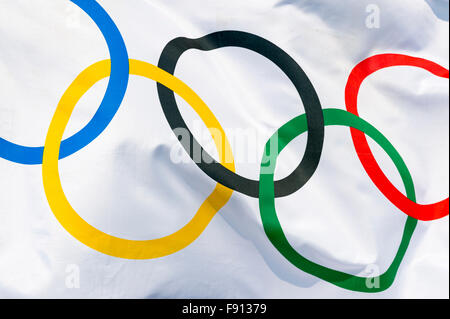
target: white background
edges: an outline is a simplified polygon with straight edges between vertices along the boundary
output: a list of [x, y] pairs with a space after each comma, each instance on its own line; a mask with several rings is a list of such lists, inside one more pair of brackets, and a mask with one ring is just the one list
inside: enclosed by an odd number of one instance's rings
[[[262, 228], [257, 199], [236, 193], [193, 244], [178, 253], [154, 260], [130, 261], [103, 255], [83, 245], [66, 232], [53, 216], [44, 194], [40, 165], [26, 166], [0, 159], [0, 297], [145, 297], [288, 298], [337, 297], [376, 298], [449, 297], [449, 218], [419, 224], [393, 286], [385, 292], [371, 295], [347, 291], [304, 273], [285, 260], [267, 239]], [[198, 37], [220, 30], [240, 30], [257, 34], [273, 42], [293, 57], [309, 76], [317, 91], [323, 107], [344, 108], [344, 88], [351, 69], [362, 60], [377, 53], [401, 53], [429, 59], [449, 68], [448, 0], [377, 1], [345, 0], [338, 3], [332, 0], [298, 1], [103, 0], [99, 2], [115, 21], [125, 41], [130, 57], [156, 64], [166, 43], [177, 36]], [[193, 163], [175, 164], [170, 159], [170, 152], [177, 142], [161, 110], [154, 82], [130, 75], [129, 87], [122, 105], [106, 131], [85, 148], [60, 162], [62, 185], [71, 204], [85, 220], [107, 233], [130, 239], [152, 239], [173, 233], [188, 222], [216, 184]], [[43, 145], [49, 124], [59, 99], [74, 78], [86, 67], [109, 56], [104, 38], [88, 16], [69, 0], [0, 0], [0, 136], [16, 143], [31, 146]], [[364, 271], [367, 265], [376, 265], [382, 272], [388, 268], [399, 244], [406, 215], [384, 198], [365, 173], [355, 153], [348, 127], [327, 127], [322, 160], [316, 173], [307, 185], [297, 192], [276, 202], [278, 215], [291, 244], [306, 257], [323, 265], [354, 274]], [[364, 82], [358, 99], [360, 115], [380, 130], [400, 152], [412, 174], [419, 204], [432, 203], [447, 197], [449, 192], [449, 100], [448, 81], [415, 68], [397, 67], [377, 72]], [[232, 143], [238, 174], [257, 180], [264, 142], [285, 122], [305, 111], [292, 84], [276, 66], [255, 53], [236, 48], [226, 48], [210, 52], [189, 51], [182, 55], [175, 74], [197, 92], [212, 110], [228, 134], [239, 128], [253, 128], [260, 138], [248, 153]], [[103, 80], [89, 91], [76, 107], [64, 136], [70, 136], [84, 126], [95, 112], [105, 91], [107, 80]], [[303, 155], [306, 134], [295, 140], [279, 157], [276, 178], [284, 177], [295, 168]], [[403, 186], [394, 166], [380, 148], [372, 143], [372, 148], [385, 173], [403, 193]], [[375, 3], [380, 9], [380, 29], [366, 27], [366, 6]], [[80, 268], [80, 288], [66, 288], [67, 266], [73, 264]], [[202, 122], [186, 103], [178, 99], [183, 116], [193, 130]], [[198, 136], [209, 152], [215, 154], [210, 139]]]

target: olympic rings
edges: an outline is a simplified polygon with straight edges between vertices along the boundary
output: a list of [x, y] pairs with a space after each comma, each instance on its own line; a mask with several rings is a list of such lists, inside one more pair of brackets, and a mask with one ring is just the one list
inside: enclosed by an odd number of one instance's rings
[[[60, 158], [66, 157], [76, 152], [84, 147], [94, 140], [108, 125], [114, 116], [121, 104], [127, 88], [129, 72], [128, 60], [128, 56], [125, 44], [121, 35], [115, 24], [106, 12], [96, 1], [90, 0], [70, 0], [84, 11], [85, 11], [96, 24], [102, 33], [107, 43], [111, 58], [111, 74], [105, 95], [98, 109], [93, 117], [85, 127], [75, 134], [62, 142], [61, 149]], [[0, 157], [13, 162], [30, 165], [41, 164], [44, 147], [29, 147], [16, 144], [8, 141], [0, 137]]]
[[[163, 50], [161, 54], [158, 66], [170, 73], [174, 74], [177, 63], [182, 54], [189, 49], [195, 49], [207, 51], [225, 47], [238, 47], [247, 49], [260, 54], [274, 63], [285, 73], [295, 86], [303, 102], [308, 123], [308, 133], [306, 150], [302, 160], [298, 166], [290, 175], [283, 179], [275, 182], [275, 197], [286, 196], [295, 192], [305, 185], [314, 173], [319, 163], [323, 145], [324, 131], [322, 108], [319, 99], [313, 86], [308, 77], [298, 64], [284, 51], [269, 41], [253, 34], [237, 31], [222, 31], [220, 32], [212, 33], [198, 39], [177, 38], [169, 42]], [[189, 134], [189, 140], [181, 141], [184, 148], [197, 165], [201, 169], [214, 180], [234, 190], [252, 197], [259, 197], [259, 181], [248, 179], [229, 170], [213, 159], [199, 144], [187, 126], [179, 111], [173, 92], [158, 83], [158, 94], [163, 111], [169, 124], [174, 131], [180, 127]], [[196, 161], [192, 150], [201, 150], [200, 162]]]
[[[266, 145], [262, 163], [269, 163], [261, 165], [260, 182], [260, 193], [259, 202], [261, 218], [266, 235], [278, 251], [297, 268], [342, 288], [363, 292], [379, 292], [387, 289], [392, 285], [399, 267], [405, 254], [418, 221], [410, 217], [407, 218], [401, 242], [395, 257], [387, 271], [378, 277], [380, 283], [379, 287], [371, 287], [367, 285], [368, 278], [351, 275], [319, 265], [305, 258], [294, 249], [287, 240], [277, 216], [275, 205], [274, 182], [274, 172], [278, 155], [293, 139], [307, 131], [307, 123], [304, 114], [286, 123], [274, 134]], [[371, 125], [357, 116], [339, 109], [323, 109], [325, 125], [345, 125], [365, 133], [381, 146], [393, 161], [401, 176], [409, 199], [415, 202], [415, 194], [413, 181], [408, 169], [400, 155], [388, 140], [377, 130]], [[277, 145], [276, 149], [270, 145]]]
[[[162, 238], [151, 240], [128, 240], [109, 235], [95, 228], [82, 219], [71, 206], [65, 195], [60, 181], [58, 165], [58, 158], [62, 136], [75, 106], [80, 98], [97, 82], [110, 74], [110, 60], [103, 60], [89, 67], [78, 76], [63, 95], [59, 103], [50, 125], [45, 144], [43, 156], [42, 171], [45, 192], [50, 206], [55, 216], [64, 228], [75, 238], [86, 245], [102, 253], [116, 257], [132, 259], [145, 259], [162, 257], [181, 250], [193, 242], [203, 231], [215, 215], [227, 202], [231, 196], [233, 191], [219, 184], [215, 188], [199, 209], [191, 221], [177, 232]], [[220, 124], [204, 102], [182, 81], [153, 65], [148, 63], [136, 60], [130, 60], [130, 73], [148, 78], [163, 84], [178, 94], [188, 102], [202, 119], [208, 127], [218, 129], [225, 138], [224, 142], [210, 131], [214, 140], [219, 153], [220, 160], [229, 170], [234, 171], [234, 159], [230, 164], [225, 161], [226, 156], [232, 155], [229, 143]]]
[[[364, 168], [371, 179], [380, 191], [398, 208], [407, 215], [417, 219], [427, 221], [441, 218], [449, 215], [449, 198], [433, 204], [422, 205], [412, 201], [403, 194], [390, 182], [377, 163], [368, 144], [366, 137], [362, 132], [351, 128], [351, 134], [357, 154]], [[345, 91], [346, 106], [348, 111], [358, 116], [357, 103], [359, 89], [364, 79], [376, 71], [393, 66], [411, 66], [421, 68], [428, 71], [434, 75], [444, 78], [449, 78], [449, 71], [441, 66], [428, 60], [397, 54], [383, 54], [373, 56], [359, 63], [352, 71], [349, 77]]]
[[[167, 44], [161, 54], [158, 67], [142, 61], [130, 60], [121, 34], [109, 16], [95, 0], [71, 0], [89, 15], [98, 26], [107, 43], [111, 59], [95, 63], [79, 74], [66, 91], [59, 102], [48, 131], [44, 147], [29, 147], [18, 145], [0, 138], [0, 157], [13, 162], [25, 164], [42, 164], [43, 186], [51, 209], [59, 222], [71, 235], [84, 244], [104, 254], [127, 259], [151, 259], [172, 254], [191, 244], [203, 231], [215, 215], [229, 200], [234, 190], [259, 199], [260, 213], [265, 233], [277, 250], [297, 268], [342, 288], [363, 292], [380, 292], [391, 286], [406, 252], [418, 221], [437, 219], [449, 215], [449, 199], [429, 205], [416, 204], [414, 185], [408, 168], [398, 152], [378, 130], [358, 116], [357, 103], [358, 91], [364, 79], [377, 70], [396, 65], [406, 65], [422, 68], [439, 77], [450, 78], [448, 70], [430, 61], [398, 54], [384, 54], [371, 57], [358, 64], [351, 72], [345, 91], [347, 111], [336, 109], [322, 109], [318, 96], [308, 77], [298, 64], [285, 52], [270, 41], [249, 33], [237, 31], [224, 31], [213, 33], [197, 39], [177, 38]], [[61, 185], [58, 166], [59, 160], [76, 152], [94, 140], [108, 125], [121, 105], [128, 83], [129, 74], [142, 76], [156, 81], [159, 99], [166, 118], [172, 130], [183, 128], [189, 135], [189, 141], [181, 139], [182, 145], [194, 161], [192, 149], [201, 149], [200, 163], [195, 164], [218, 183], [190, 221], [178, 231], [166, 237], [150, 240], [129, 240], [110, 235], [95, 228], [82, 219], [68, 202]], [[329, 125], [340, 125], [349, 126], [356, 151], [365, 170], [377, 187], [395, 206], [408, 215], [404, 228], [402, 239], [394, 259], [386, 272], [378, 277], [381, 287], [369, 287], [366, 282], [371, 279], [344, 273], [315, 263], [305, 258], [290, 245], [279, 222], [275, 208], [275, 198], [289, 195], [300, 189], [313, 175], [320, 161], [324, 139], [324, 128]], [[260, 54], [270, 60], [284, 72], [294, 85], [304, 105], [305, 113], [284, 124], [267, 142], [261, 164], [260, 181], [248, 179], [236, 173], [230, 145], [220, 124], [209, 108], [193, 90], [173, 75], [179, 59], [184, 52], [190, 49], [208, 51], [229, 46], [244, 48]], [[95, 115], [85, 127], [69, 138], [61, 141], [67, 124], [78, 101], [96, 82], [110, 76], [105, 95]], [[199, 144], [188, 128], [179, 111], [174, 94], [178, 94], [190, 104], [210, 130], [219, 154], [220, 161], [216, 162]], [[274, 182], [274, 172], [278, 154], [296, 137], [308, 131], [306, 151], [298, 167], [287, 177]], [[400, 174], [406, 190], [406, 196], [396, 189], [382, 172], [375, 160], [367, 143], [366, 134], [377, 142], [391, 158]]]

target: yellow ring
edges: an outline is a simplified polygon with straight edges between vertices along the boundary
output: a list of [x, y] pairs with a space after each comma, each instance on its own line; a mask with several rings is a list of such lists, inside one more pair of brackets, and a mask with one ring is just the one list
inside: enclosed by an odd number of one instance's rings
[[[176, 232], [163, 238], [148, 240], [129, 240], [113, 236], [100, 231], [83, 220], [71, 206], [66, 197], [62, 188], [59, 174], [58, 163], [61, 140], [73, 110], [80, 98], [98, 81], [110, 75], [110, 60], [105, 60], [96, 63], [84, 70], [72, 83], [61, 98], [51, 122], [45, 142], [42, 165], [43, 183], [48, 202], [55, 216], [62, 226], [74, 237], [86, 245], [102, 253], [117, 257], [131, 259], [147, 259], [161, 257], [177, 252], [192, 243], [203, 231], [215, 215], [229, 200], [233, 191], [227, 187], [217, 184], [214, 190], [202, 204], [193, 218], [182, 228]], [[235, 171], [234, 160], [229, 143], [221, 126], [212, 112], [196, 93], [180, 80], [172, 75], [153, 65], [142, 61], [130, 59], [130, 74], [143, 76], [158, 82], [169, 88], [185, 100], [196, 112], [202, 119], [210, 131], [219, 153], [220, 162], [230, 170]], [[221, 136], [217, 136], [216, 130], [220, 130]], [[227, 154], [232, 159], [226, 158]]]

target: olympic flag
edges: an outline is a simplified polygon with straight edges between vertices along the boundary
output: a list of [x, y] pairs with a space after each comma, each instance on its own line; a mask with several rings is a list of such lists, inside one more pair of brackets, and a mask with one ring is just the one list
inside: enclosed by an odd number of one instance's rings
[[0, 172], [0, 298], [379, 298], [449, 298], [449, 122], [449, 33], [448, 0], [397, 0], [344, 0], [338, 4], [330, 0], [211, 1], [189, 0], [98, 0], [0, 0]]

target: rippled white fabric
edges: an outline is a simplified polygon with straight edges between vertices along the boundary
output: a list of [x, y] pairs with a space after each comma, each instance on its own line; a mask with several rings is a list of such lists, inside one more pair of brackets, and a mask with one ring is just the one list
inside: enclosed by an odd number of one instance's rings
[[[0, 297], [58, 297], [192, 298], [196, 297], [235, 298], [369, 298], [449, 297], [449, 218], [419, 223], [395, 282], [386, 292], [371, 295], [346, 291], [302, 272], [285, 260], [266, 238], [261, 223], [257, 199], [236, 193], [193, 244], [178, 253], [154, 260], [130, 261], [103, 255], [81, 244], [63, 229], [50, 210], [42, 186], [41, 166], [24, 166], [0, 159]], [[449, 54], [448, 0], [344, 0], [339, 2], [328, 0], [209, 1], [193, 0], [101, 0], [101, 4], [114, 20], [123, 35], [130, 57], [156, 64], [166, 43], [177, 36], [198, 37], [220, 30], [240, 30], [257, 34], [273, 42], [290, 54], [308, 74], [318, 93], [323, 107], [344, 108], [344, 89], [349, 72], [359, 61], [377, 53], [401, 53], [429, 59], [448, 68]], [[171, 158], [177, 142], [162, 113], [155, 82], [130, 75], [129, 87], [122, 106], [105, 132], [85, 148], [59, 162], [63, 187], [72, 205], [89, 223], [110, 234], [132, 239], [150, 239], [170, 234], [187, 223], [216, 184], [192, 162], [174, 163]], [[391, 262], [399, 244], [406, 217], [382, 195], [367, 176], [355, 153], [348, 127], [327, 127], [323, 155], [318, 170], [309, 183], [298, 192], [276, 201], [279, 218], [292, 245], [312, 261], [357, 275], [373, 268], [383, 272]], [[34, 0], [0, 0], [0, 136], [14, 142], [31, 146], [43, 145], [49, 124], [60, 97], [78, 73], [93, 63], [109, 57], [106, 45], [94, 23], [70, 1]], [[264, 144], [278, 127], [304, 111], [301, 101], [287, 77], [270, 62], [252, 52], [236, 48], [226, 48], [210, 52], [187, 51], [181, 58], [175, 74], [195, 90], [210, 107], [230, 137], [238, 174], [257, 179]], [[418, 203], [431, 203], [447, 197], [449, 192], [449, 82], [414, 68], [396, 67], [377, 72], [364, 82], [359, 97], [360, 115], [380, 130], [394, 145], [406, 161], [415, 182]], [[107, 80], [103, 80], [89, 91], [76, 108], [65, 134], [69, 136], [85, 125], [95, 112], [105, 91]], [[305, 135], [296, 139], [279, 158], [276, 177], [286, 176], [296, 166], [303, 155], [306, 139]], [[211, 155], [216, 153], [203, 122], [180, 98], [179, 105], [187, 123]], [[375, 155], [387, 176], [403, 191], [400, 178], [393, 165], [379, 147], [372, 144]], [[371, 19], [375, 5], [379, 10], [379, 28]], [[79, 269], [79, 285], [70, 279]]]

